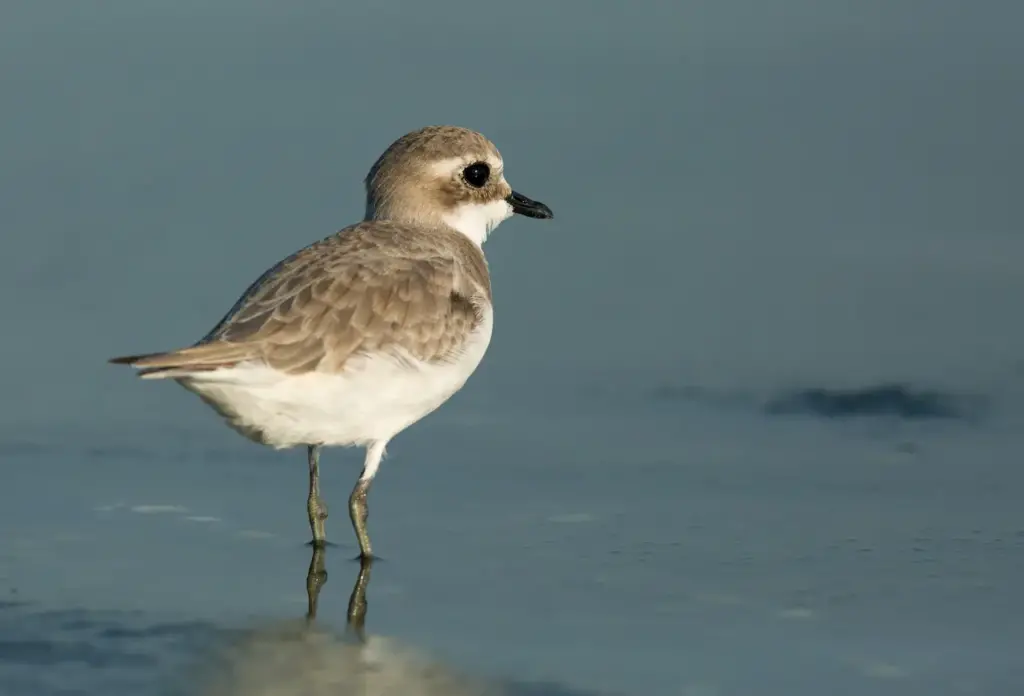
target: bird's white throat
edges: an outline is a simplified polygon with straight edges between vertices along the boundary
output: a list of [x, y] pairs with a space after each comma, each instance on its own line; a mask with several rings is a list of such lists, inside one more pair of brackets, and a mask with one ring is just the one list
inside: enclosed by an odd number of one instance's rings
[[458, 206], [451, 212], [443, 216], [443, 220], [447, 225], [460, 232], [480, 247], [486, 239], [492, 230], [513, 214], [511, 205], [506, 200], [496, 200], [486, 203], [465, 203]]

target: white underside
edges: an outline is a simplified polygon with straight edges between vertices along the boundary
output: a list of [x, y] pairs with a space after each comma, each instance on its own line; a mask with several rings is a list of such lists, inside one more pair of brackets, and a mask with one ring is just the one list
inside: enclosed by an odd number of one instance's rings
[[393, 354], [378, 354], [353, 358], [340, 374], [314, 373], [287, 375], [261, 364], [251, 363], [176, 378], [184, 387], [196, 393], [223, 416], [232, 428], [254, 441], [277, 448], [311, 444], [342, 446], [384, 444], [396, 434], [435, 410], [461, 388], [480, 363], [490, 342], [494, 316], [488, 307], [482, 322], [461, 353], [448, 363], [428, 364]]

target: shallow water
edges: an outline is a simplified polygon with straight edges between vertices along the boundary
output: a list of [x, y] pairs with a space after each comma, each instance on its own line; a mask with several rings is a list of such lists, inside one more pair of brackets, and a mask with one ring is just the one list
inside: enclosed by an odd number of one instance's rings
[[[802, 693], [1009, 693], [1022, 677], [1018, 649], [1024, 633], [1016, 611], [1024, 571], [1024, 527], [1018, 505], [1020, 437], [958, 425], [833, 426], [799, 422], [767, 423], [755, 413], [709, 416], [690, 406], [652, 408], [631, 418], [603, 410], [593, 401], [573, 417], [558, 409], [515, 418], [523, 428], [551, 442], [550, 423], [558, 418], [559, 447], [542, 447], [481, 418], [468, 429], [455, 408], [397, 443], [371, 499], [373, 537], [383, 559], [373, 567], [366, 632], [399, 643], [383, 653], [388, 669], [406, 675], [405, 649], [456, 677], [552, 683], [536, 693], [774, 693], [790, 688]], [[15, 693], [61, 693], [59, 684], [75, 684], [86, 693], [156, 693], [169, 683], [189, 692], [187, 666], [212, 660], [243, 629], [257, 641], [286, 641], [279, 649], [345, 674], [342, 646], [350, 588], [359, 570], [347, 519], [328, 520], [338, 547], [328, 550], [317, 624], [327, 634], [311, 657], [285, 628], [305, 615], [307, 568], [302, 456], [282, 457], [211, 435], [146, 447], [102, 448], [83, 441], [61, 448], [27, 441], [5, 452], [8, 473], [17, 471], [18, 492], [5, 487], [0, 581], [9, 599], [0, 628], [1, 682]], [[332, 456], [324, 474], [327, 499], [340, 508], [357, 469], [357, 458]], [[277, 670], [276, 694], [311, 678], [309, 669]], [[242, 652], [236, 678], [268, 666]], [[572, 445], [588, 442], [586, 459]]]
[[[1021, 585], [1024, 581], [1024, 429], [1023, 245], [1017, 191], [1024, 54], [1018, 5], [992, 1], [967, 17], [953, 1], [866, 3], [855, 16], [841, 2], [549, 3], [526, 0], [512, 10], [452, 0], [425, 5], [396, 0], [355, 9], [332, 3], [146, 3], [110, 0], [76, 11], [72, 5], [8, 2], [0, 11], [0, 64], [5, 115], [0, 130], [0, 292], [6, 298], [0, 366], [0, 694], [404, 693], [615, 694], [1017, 694], [1024, 686]], [[363, 171], [396, 135], [434, 121], [476, 126], [499, 143], [512, 184], [555, 209], [554, 222], [507, 221], [488, 242], [498, 310], [493, 345], [479, 372], [448, 405], [394, 440], [370, 498], [370, 531], [382, 560], [372, 567], [363, 644], [347, 625], [349, 597], [360, 571], [343, 505], [360, 467], [358, 452], [327, 451], [322, 472], [332, 540], [314, 622], [308, 616], [304, 455], [244, 443], [192, 396], [171, 384], [143, 384], [103, 361], [112, 355], [180, 346], [204, 334], [254, 276], [282, 256], [360, 216]]]

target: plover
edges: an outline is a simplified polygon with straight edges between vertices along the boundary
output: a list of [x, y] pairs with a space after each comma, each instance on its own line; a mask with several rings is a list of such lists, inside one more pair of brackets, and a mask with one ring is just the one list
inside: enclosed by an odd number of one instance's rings
[[366, 207], [364, 220], [304, 248], [274, 265], [256, 280], [208, 334], [190, 347], [164, 352], [114, 358], [110, 362], [134, 366], [142, 378], [174, 380], [197, 395], [242, 436], [276, 449], [306, 446], [309, 472], [308, 514], [314, 546], [324, 546], [327, 508], [319, 494], [319, 455], [324, 446], [361, 446], [366, 450], [363, 468], [349, 498], [349, 512], [363, 558], [373, 558], [367, 527], [367, 494], [390, 439], [446, 402], [479, 366], [491, 339], [493, 322], [491, 283], [482, 244], [497, 225], [515, 213], [544, 220], [554, 216], [546, 205], [515, 192], [505, 180], [502, 156], [492, 142], [477, 132], [454, 126], [431, 126], [407, 134], [392, 143], [373, 165], [365, 179]]

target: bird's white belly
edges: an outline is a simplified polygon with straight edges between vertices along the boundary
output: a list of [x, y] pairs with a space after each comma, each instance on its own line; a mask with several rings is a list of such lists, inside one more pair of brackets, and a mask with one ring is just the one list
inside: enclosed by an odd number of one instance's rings
[[361, 356], [350, 359], [342, 373], [313, 372], [299, 375], [288, 375], [261, 364], [249, 363], [179, 378], [181, 385], [198, 395], [226, 419], [231, 427], [252, 440], [277, 448], [306, 444], [361, 445], [387, 440], [436, 409], [461, 388], [480, 363], [489, 344], [493, 325], [493, 314], [489, 311], [460, 354], [447, 362], [430, 364], [386, 354]]

